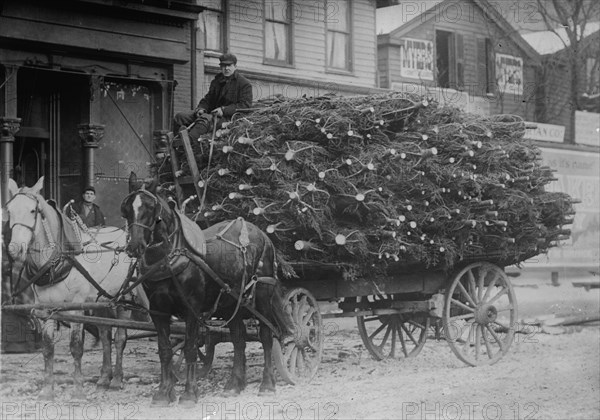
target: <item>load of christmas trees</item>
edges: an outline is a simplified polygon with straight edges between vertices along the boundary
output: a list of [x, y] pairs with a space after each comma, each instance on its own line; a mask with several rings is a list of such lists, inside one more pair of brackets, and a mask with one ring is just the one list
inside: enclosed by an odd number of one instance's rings
[[[514, 264], [546, 251], [571, 234], [563, 225], [572, 223], [573, 201], [567, 194], [546, 192], [543, 187], [553, 180], [553, 170], [541, 163], [540, 150], [524, 139], [525, 125], [520, 117], [510, 115], [478, 116], [413, 95], [392, 92], [384, 95], [283, 100], [234, 117], [231, 122], [216, 132], [214, 143], [210, 134], [191, 144], [200, 171], [199, 190], [203, 193], [188, 204], [187, 211], [211, 224], [222, 220], [243, 217], [263, 229], [288, 261], [314, 261], [354, 265], [364, 272], [391, 264], [414, 265], [448, 268], [465, 259], [491, 260], [504, 265]], [[162, 183], [191, 174], [185, 165], [175, 174], [169, 173], [170, 165], [159, 164]], [[185, 162], [183, 148], [176, 148], [180, 162]]]

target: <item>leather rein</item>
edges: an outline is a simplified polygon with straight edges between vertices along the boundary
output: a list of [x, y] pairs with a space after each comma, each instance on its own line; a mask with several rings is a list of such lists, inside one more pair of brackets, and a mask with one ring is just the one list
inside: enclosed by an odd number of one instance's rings
[[[267, 326], [269, 327], [278, 339], [281, 335], [279, 330], [263, 315], [251, 306], [243, 302], [244, 294], [258, 283], [276, 284], [275, 279], [253, 276], [250, 283], [246, 284], [247, 277], [246, 266], [246, 248], [249, 243], [237, 244], [222, 237], [231, 227], [236, 220], [232, 221], [215, 236], [241, 250], [243, 258], [244, 275], [239, 293], [231, 288], [231, 286], [221, 279], [200, 255], [190, 250], [183, 243], [180, 247], [176, 247], [180, 239], [172, 241], [175, 235], [182, 236], [182, 224], [177, 220], [178, 216], [174, 215], [175, 226], [166, 239], [171, 251], [161, 260], [150, 267], [166, 264], [171, 274], [171, 278], [180, 296], [197, 320], [203, 323], [216, 311], [222, 294], [227, 293], [237, 301], [236, 307], [232, 316], [223, 325], [227, 325], [235, 316], [242, 305]], [[176, 278], [171, 262], [178, 256], [183, 256], [196, 265], [220, 286], [220, 292], [214, 304], [210, 310], [201, 314], [197, 313], [193, 306], [188, 302], [187, 297]], [[124, 200], [137, 193], [142, 193], [153, 199], [154, 205], [161, 208], [150, 226], [134, 221], [128, 225], [128, 242], [130, 226], [138, 226], [147, 230], [152, 230], [153, 240], [155, 239], [154, 230], [161, 219], [163, 207], [158, 197], [145, 189], [140, 189], [129, 194]], [[138, 278], [122, 293], [126, 293], [150, 277], [154, 270], [150, 269]], [[150, 242], [148, 246], [160, 244]], [[171, 213], [177, 210], [170, 209]]]
[[[78, 270], [86, 279], [98, 292], [98, 297], [103, 296], [112, 300], [114, 297], [109, 294], [96, 282], [85, 268], [77, 260], [73, 252], [62, 251], [64, 247], [63, 235], [59, 234], [58, 243], [53, 236], [49, 226], [48, 227], [46, 216], [40, 207], [40, 202], [36, 195], [26, 192], [19, 192], [8, 201], [14, 200], [19, 195], [23, 195], [35, 201], [36, 205], [35, 210], [35, 217], [33, 226], [18, 222], [9, 225], [11, 233], [14, 226], [20, 225], [31, 231], [32, 236], [28, 245], [28, 254], [34, 251], [31, 245], [35, 239], [35, 234], [39, 215], [42, 222], [49, 244], [52, 249], [52, 254], [44, 264], [37, 270], [35, 275], [28, 279], [22, 287], [16, 291], [11, 291], [11, 298], [14, 299], [50, 271], [55, 269], [62, 260], [65, 260]], [[62, 223], [62, 218], [59, 217], [60, 225], [59, 232], [63, 232], [64, 226]], [[23, 268], [32, 263], [27, 257]], [[59, 282], [50, 282], [49, 285], [56, 284], [66, 278], [65, 275]], [[114, 259], [109, 271], [111, 271], [115, 264]], [[21, 282], [22, 269], [17, 284]], [[83, 253], [78, 251], [77, 255]], [[113, 249], [115, 253], [118, 251]], [[36, 252], [42, 252], [41, 250]]]

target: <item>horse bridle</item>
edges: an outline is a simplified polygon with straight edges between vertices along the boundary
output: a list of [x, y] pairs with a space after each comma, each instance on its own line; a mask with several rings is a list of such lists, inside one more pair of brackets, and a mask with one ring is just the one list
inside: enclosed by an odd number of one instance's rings
[[130, 197], [138, 193], [142, 193], [151, 198], [154, 202], [155, 207], [158, 206], [159, 210], [158, 215], [154, 219], [151, 225], [149, 226], [139, 222], [135, 221], [130, 224], [127, 224], [127, 233], [129, 237], [130, 231], [130, 226], [138, 226], [144, 229], [148, 230], [153, 234], [157, 223], [162, 220], [162, 213], [163, 207], [160, 203], [158, 197], [150, 192], [144, 189], [138, 189], [140, 190], [134, 191], [127, 196], [124, 200], [125, 201]]
[[[37, 214], [39, 214], [43, 219], [44, 215], [43, 212], [40, 210], [39, 201], [37, 197], [33, 194], [25, 192], [18, 192], [8, 201], [7, 205], [15, 199], [19, 195], [23, 195], [35, 201], [36, 204], [34, 222], [33, 226], [29, 226], [23, 223], [18, 222], [12, 223], [9, 218], [9, 228], [12, 235], [12, 230], [15, 226], [19, 225], [24, 227], [28, 229], [33, 233], [34, 233], [37, 226], [37, 219], [38, 221]], [[32, 239], [33, 241], [33, 236]]]

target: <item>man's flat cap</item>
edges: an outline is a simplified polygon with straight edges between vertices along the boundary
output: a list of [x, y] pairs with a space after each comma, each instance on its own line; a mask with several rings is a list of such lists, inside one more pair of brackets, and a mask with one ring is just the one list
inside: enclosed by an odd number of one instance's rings
[[225, 53], [219, 57], [220, 65], [224, 65], [237, 64], [237, 57], [234, 55], [229, 53]]

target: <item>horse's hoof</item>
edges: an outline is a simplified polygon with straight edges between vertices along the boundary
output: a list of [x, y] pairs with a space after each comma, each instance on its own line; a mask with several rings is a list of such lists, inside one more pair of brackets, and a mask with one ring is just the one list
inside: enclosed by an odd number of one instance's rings
[[222, 396], [226, 398], [235, 397], [239, 396], [241, 394], [241, 390], [236, 388], [231, 388], [233, 389], [224, 389], [221, 394], [222, 394]]
[[197, 398], [195, 400], [193, 396], [186, 397], [185, 395], [182, 395], [179, 399], [178, 405], [183, 408], [194, 408], [197, 402]]
[[124, 388], [124, 384], [122, 380], [121, 379], [117, 380], [114, 377], [113, 380], [111, 380], [109, 387], [112, 390], [121, 390]]
[[167, 395], [163, 393], [155, 393], [152, 398], [152, 403], [151, 401], [152, 406], [162, 407], [166, 407], [170, 405], [171, 403], [175, 401], [175, 397], [174, 392]]
[[271, 396], [276, 394], [276, 392], [274, 388], [267, 388], [263, 389], [262, 387], [259, 389], [258, 396]]
[[170, 402], [165, 400], [152, 400], [151, 405], [154, 407], [168, 407], [170, 404]]
[[108, 389], [110, 385], [110, 379], [108, 378], [100, 378], [96, 383], [96, 387], [99, 389]]

